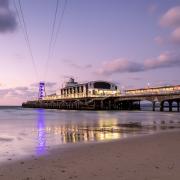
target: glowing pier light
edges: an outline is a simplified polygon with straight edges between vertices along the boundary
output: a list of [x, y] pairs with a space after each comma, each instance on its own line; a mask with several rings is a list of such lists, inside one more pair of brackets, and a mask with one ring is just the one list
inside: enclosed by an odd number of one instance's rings
[[46, 149], [46, 131], [45, 127], [44, 110], [42, 109], [40, 109], [36, 112], [38, 112], [38, 117], [37, 128], [38, 138], [37, 136], [38, 143], [37, 147], [36, 152], [37, 155], [41, 155], [45, 153]]
[[39, 92], [38, 99], [44, 99], [42, 98], [46, 96], [45, 89], [45, 82], [40, 81], [42, 82], [39, 83]]

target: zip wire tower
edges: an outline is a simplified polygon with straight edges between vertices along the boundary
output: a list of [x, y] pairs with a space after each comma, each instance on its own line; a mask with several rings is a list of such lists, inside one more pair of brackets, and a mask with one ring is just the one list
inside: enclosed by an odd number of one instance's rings
[[43, 96], [44, 98], [46, 94], [45, 91], [45, 82], [42, 82], [42, 80], [39, 84], [39, 90], [38, 99], [41, 100], [42, 100]]

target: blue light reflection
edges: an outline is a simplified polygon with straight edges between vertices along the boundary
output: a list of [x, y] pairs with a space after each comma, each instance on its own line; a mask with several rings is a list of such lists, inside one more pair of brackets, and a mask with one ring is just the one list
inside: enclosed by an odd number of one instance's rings
[[42, 109], [38, 109], [37, 111], [38, 115], [37, 128], [38, 137], [37, 138], [37, 142], [38, 142], [36, 150], [36, 155], [41, 155], [45, 153], [46, 149], [46, 138], [45, 125], [44, 110]]

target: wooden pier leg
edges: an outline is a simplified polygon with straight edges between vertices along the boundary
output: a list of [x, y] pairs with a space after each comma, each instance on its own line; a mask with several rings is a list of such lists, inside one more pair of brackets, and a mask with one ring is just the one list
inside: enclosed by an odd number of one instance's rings
[[94, 99], [93, 107], [95, 111], [96, 109], [96, 101]]
[[122, 102], [119, 102], [119, 110], [122, 110]]
[[153, 102], [153, 111], [155, 111], [156, 106], [156, 102], [154, 100]]
[[109, 101], [109, 105], [108, 106], [109, 110], [111, 110], [111, 101]]
[[126, 109], [124, 108], [125, 104], [125, 101], [122, 101], [121, 104], [121, 110], [122, 110]]
[[140, 111], [141, 109], [141, 101], [139, 99], [139, 107], [138, 107]]
[[101, 110], [105, 109], [104, 108], [104, 103], [102, 99], [101, 101]]
[[180, 112], [180, 101], [178, 99], [177, 104], [177, 111]]
[[117, 102], [114, 101], [114, 110], [117, 110]]
[[133, 110], [133, 103], [134, 102], [130, 101], [128, 103], [128, 110]]
[[119, 109], [122, 110], [122, 102], [119, 102]]
[[163, 100], [160, 104], [160, 111], [164, 111], [164, 102]]
[[172, 101], [169, 101], [169, 112], [172, 112]]

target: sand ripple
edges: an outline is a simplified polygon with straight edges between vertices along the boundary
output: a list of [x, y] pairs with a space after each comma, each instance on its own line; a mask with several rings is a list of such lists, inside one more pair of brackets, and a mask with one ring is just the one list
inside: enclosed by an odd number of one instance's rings
[[14, 140], [13, 138], [7, 137], [0, 137], [0, 142], [10, 142]]

